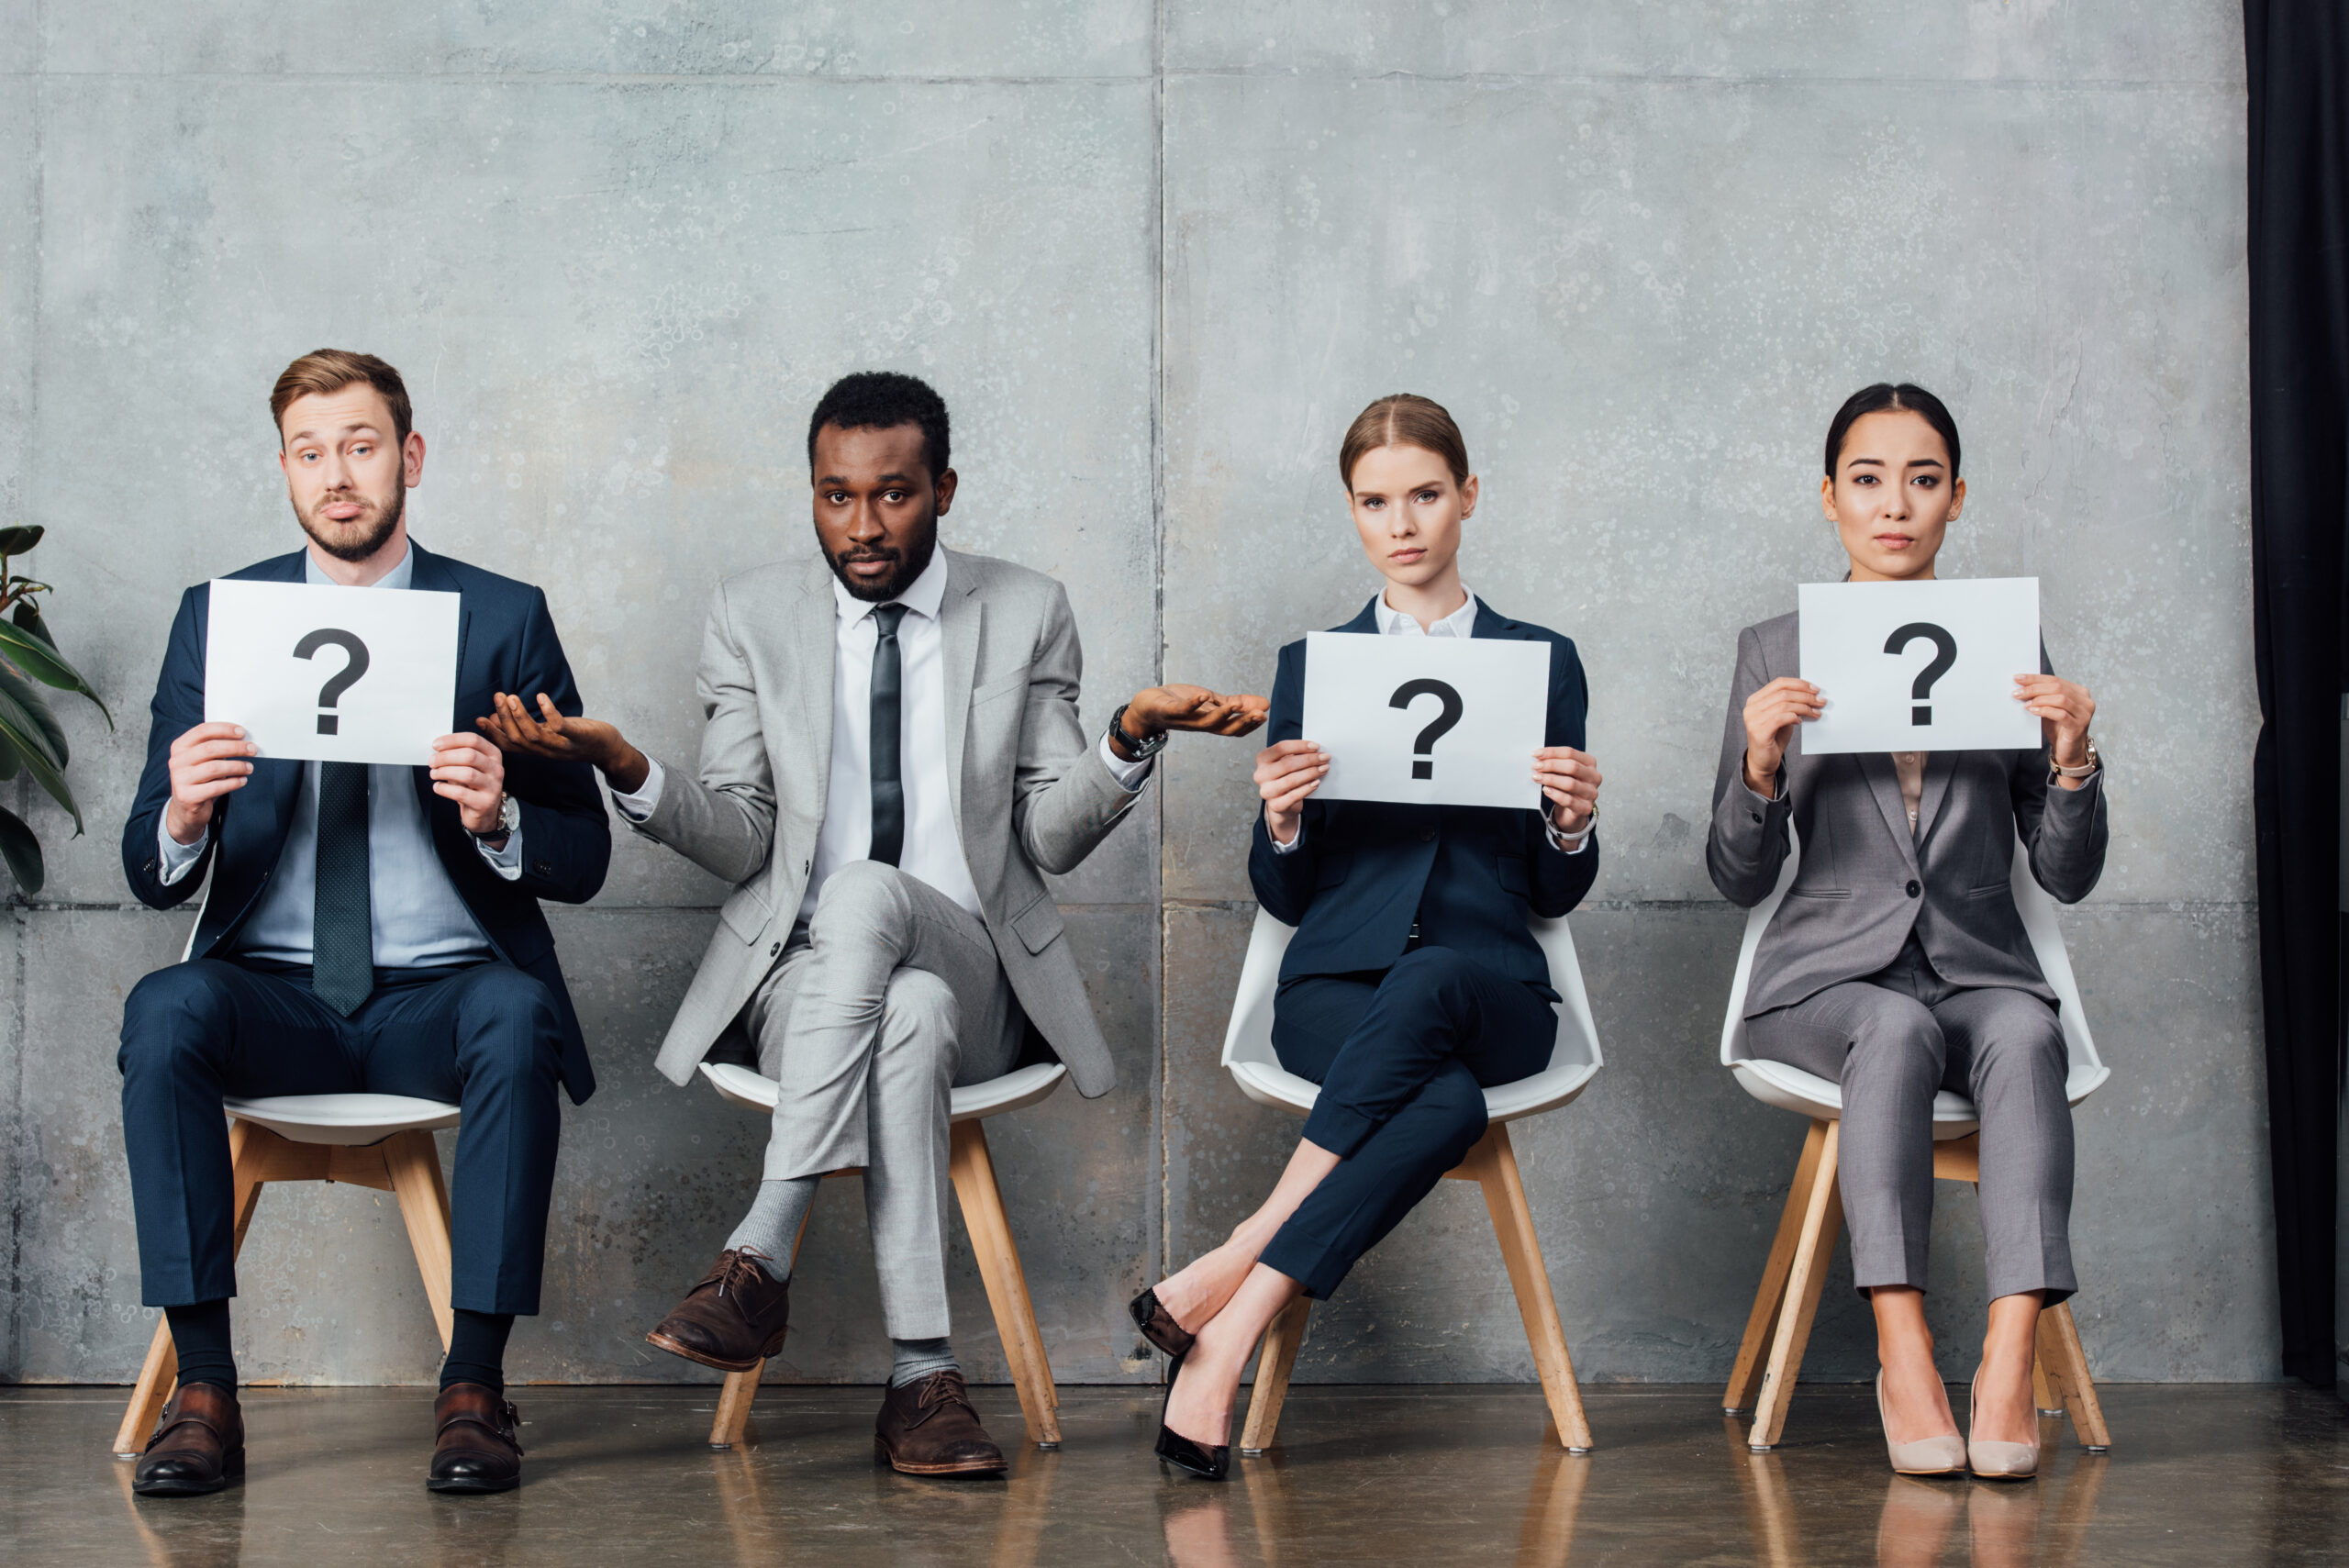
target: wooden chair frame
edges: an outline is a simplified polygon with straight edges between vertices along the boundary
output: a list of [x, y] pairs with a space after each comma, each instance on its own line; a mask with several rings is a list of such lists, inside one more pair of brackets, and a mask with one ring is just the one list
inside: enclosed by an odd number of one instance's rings
[[[1723, 1399], [1724, 1414], [1754, 1413], [1747, 1445], [1754, 1452], [1766, 1452], [1778, 1444], [1842, 1218], [1838, 1167], [1840, 1121], [1813, 1118]], [[2067, 1414], [2083, 1447], [2092, 1454], [2109, 1451], [2110, 1439], [2068, 1302], [2040, 1314], [2033, 1375], [2036, 1405], [2043, 1414]], [[1934, 1143], [1933, 1176], [1979, 1185], [1978, 1133]]]
[[[295, 1141], [254, 1122], [236, 1117], [229, 1129], [235, 1212], [232, 1257], [239, 1253], [265, 1184], [306, 1181], [342, 1183], [392, 1193], [396, 1196], [444, 1351], [452, 1331], [451, 1208], [431, 1132], [416, 1129], [396, 1132], [374, 1143], [359, 1146]], [[137, 1459], [176, 1384], [176, 1352], [167, 1318], [158, 1324], [113, 1448], [117, 1459]]]
[[[1567, 1451], [1586, 1454], [1594, 1447], [1564, 1333], [1506, 1123], [1494, 1121], [1446, 1180], [1475, 1181], [1482, 1187], [1554, 1428]], [[1272, 1445], [1311, 1306], [1310, 1298], [1300, 1296], [1268, 1326], [1262, 1342], [1251, 1402], [1239, 1447], [1243, 1455], [1259, 1456]]]
[[[974, 1118], [951, 1126], [950, 1172], [1030, 1439], [1038, 1449], [1055, 1450], [1061, 1446], [1056, 1390], [981, 1120]], [[729, 1373], [722, 1385], [708, 1440], [713, 1450], [729, 1450], [745, 1440], [753, 1403], [765, 1362], [762, 1361], [745, 1371]], [[794, 1262], [807, 1227], [803, 1217], [800, 1237], [794, 1240]], [[827, 1179], [860, 1174], [857, 1170], [829, 1173]]]

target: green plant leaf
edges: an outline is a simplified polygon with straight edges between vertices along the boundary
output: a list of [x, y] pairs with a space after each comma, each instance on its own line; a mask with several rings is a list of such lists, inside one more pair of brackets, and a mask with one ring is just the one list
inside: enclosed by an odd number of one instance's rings
[[[41, 616], [36, 600], [26, 596], [16, 603], [13, 617], [16, 625], [41, 639], [53, 650], [58, 645]], [[25, 581], [21, 579], [12, 579], [12, 583]]]
[[44, 526], [31, 525], [0, 528], [0, 554], [14, 555], [28, 551], [39, 543], [45, 532]]
[[27, 674], [52, 687], [78, 692], [98, 706], [112, 729], [111, 714], [88, 682], [62, 657], [45, 635], [38, 635], [22, 625], [21, 617], [26, 606], [19, 605], [17, 625], [0, 622], [0, 655], [7, 658]]
[[21, 892], [28, 896], [39, 894], [45, 882], [45, 865], [39, 841], [29, 826], [6, 808], [0, 808], [0, 858], [4, 858]]
[[0, 670], [0, 738], [14, 745], [35, 781], [75, 819], [77, 835], [84, 828], [81, 813], [62, 775], [68, 760], [65, 738], [53, 715], [32, 687], [11, 671]]
[[14, 744], [4, 737], [0, 737], [0, 784], [13, 780], [23, 771], [23, 762], [21, 755]]

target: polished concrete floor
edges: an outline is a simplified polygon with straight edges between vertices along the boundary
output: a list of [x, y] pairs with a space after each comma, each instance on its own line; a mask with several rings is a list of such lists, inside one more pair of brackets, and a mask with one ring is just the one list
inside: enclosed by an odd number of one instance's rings
[[[1148, 1455], [1157, 1400], [1148, 1390], [1063, 1389], [1063, 1450], [1019, 1449], [1008, 1481], [924, 1484], [874, 1468], [870, 1458], [875, 1389], [767, 1389], [761, 1396], [753, 1443], [727, 1453], [705, 1446], [714, 1389], [540, 1387], [517, 1390], [525, 1420], [526, 1485], [505, 1496], [441, 1499], [422, 1488], [430, 1396], [427, 1390], [248, 1390], [249, 1482], [213, 1498], [138, 1501], [107, 1449], [126, 1390], [0, 1388], [0, 1552], [9, 1563], [248, 1564], [829, 1563], [1066, 1565], [1172, 1563], [1183, 1568], [1344, 1562], [1926, 1564], [2266, 1564], [2349, 1561], [2349, 1417], [2330, 1394], [2272, 1386], [2110, 1386], [2102, 1391], [2116, 1445], [2108, 1456], [2084, 1455], [2054, 1420], [2043, 1431], [2056, 1447], [2036, 1483], [1901, 1480], [1888, 1473], [1866, 1388], [1805, 1385], [1776, 1453], [1753, 1456], [1710, 1389], [1599, 1386], [1586, 1395], [1599, 1451], [1577, 1459], [1543, 1440], [1544, 1408], [1531, 1387], [1297, 1388], [1285, 1413], [1281, 1445], [1220, 1486], [1163, 1477]], [[1023, 1429], [1008, 1389], [984, 1388], [975, 1400], [1002, 1440]]]

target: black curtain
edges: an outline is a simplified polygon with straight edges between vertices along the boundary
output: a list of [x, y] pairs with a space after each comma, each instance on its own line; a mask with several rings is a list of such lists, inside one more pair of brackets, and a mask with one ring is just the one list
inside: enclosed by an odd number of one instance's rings
[[2335, 1213], [2342, 1062], [2341, 753], [2344, 674], [2344, 525], [2349, 523], [2349, 24], [2342, 0], [2245, 0], [2248, 119], [2251, 480], [2256, 673], [2262, 721], [2254, 765], [2258, 886], [2273, 1182], [2285, 1372], [2322, 1386], [2334, 1382]]

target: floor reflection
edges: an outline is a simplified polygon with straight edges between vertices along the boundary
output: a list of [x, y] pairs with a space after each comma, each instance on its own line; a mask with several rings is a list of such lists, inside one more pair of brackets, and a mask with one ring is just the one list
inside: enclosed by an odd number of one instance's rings
[[150, 1568], [234, 1568], [242, 1559], [245, 1527], [245, 1488], [235, 1485], [211, 1496], [142, 1500], [130, 1489], [134, 1468], [131, 1462], [117, 1461], [111, 1465], [134, 1532]]
[[[1961, 1538], [1969, 1568], [2066, 1568], [2077, 1562], [2109, 1466], [2107, 1458], [2062, 1451], [2063, 1422], [2051, 1420], [2043, 1426], [2043, 1466], [2039, 1478], [2025, 1482], [1981, 1482], [1965, 1476], [1922, 1478], [1887, 1473], [1875, 1531], [1876, 1568], [1938, 1568]], [[1805, 1537], [1846, 1540], [1846, 1496], [1840, 1492], [1810, 1493], [1798, 1504], [1786, 1476], [1786, 1451], [1752, 1452], [1740, 1424], [1724, 1420], [1731, 1462], [1745, 1503], [1757, 1562], [1779, 1568], [1821, 1561], [1828, 1555]]]

